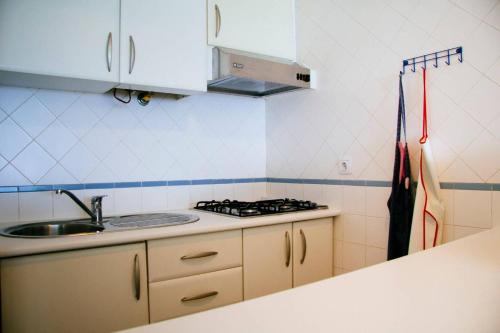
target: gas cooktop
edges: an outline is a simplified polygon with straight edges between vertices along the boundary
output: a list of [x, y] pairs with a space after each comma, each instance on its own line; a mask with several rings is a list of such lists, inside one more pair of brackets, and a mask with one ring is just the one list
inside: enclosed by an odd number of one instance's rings
[[266, 215], [290, 213], [301, 211], [321, 209], [326, 209], [329, 207], [325, 205], [319, 205], [311, 201], [299, 200], [284, 198], [286, 199], [261, 200], [263, 201], [247, 202], [234, 200], [232, 201], [227, 199], [222, 201], [201, 201], [197, 203], [195, 209], [239, 217], [249, 217]]

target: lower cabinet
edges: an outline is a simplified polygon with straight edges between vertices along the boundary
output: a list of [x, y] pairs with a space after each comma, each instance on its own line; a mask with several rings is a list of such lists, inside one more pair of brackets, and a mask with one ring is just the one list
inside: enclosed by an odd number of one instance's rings
[[333, 256], [333, 218], [313, 220], [155, 240], [132, 244], [28, 256], [0, 260], [2, 332], [109, 332], [160, 321], [233, 303], [269, 294], [332, 276]]
[[333, 274], [333, 223], [331, 218], [324, 218], [315, 220], [293, 223], [293, 283], [294, 287], [331, 277]]
[[244, 288], [244, 300], [269, 294], [293, 287], [292, 276], [292, 223], [281, 224], [261, 227], [243, 229], [243, 266]]
[[261, 296], [331, 277], [333, 273], [333, 218], [325, 218], [314, 220], [243, 229], [243, 253], [244, 299], [249, 299]]
[[150, 284], [149, 288], [150, 294], [150, 318], [151, 322], [155, 322], [209, 309], [242, 301], [243, 292], [242, 281], [242, 271], [241, 267], [235, 268], [169, 280]]
[[2, 332], [110, 332], [148, 323], [148, 297], [145, 243], [139, 243], [119, 246], [28, 256], [1, 260]]

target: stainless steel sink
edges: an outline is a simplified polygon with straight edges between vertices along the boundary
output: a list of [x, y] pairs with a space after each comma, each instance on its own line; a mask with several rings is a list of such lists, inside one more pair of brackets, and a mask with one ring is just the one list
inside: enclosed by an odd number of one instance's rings
[[199, 220], [198, 216], [189, 214], [159, 213], [155, 214], [145, 214], [131, 215], [112, 217], [105, 219], [102, 224], [94, 222], [90, 219], [59, 221], [51, 221], [18, 225], [5, 228], [0, 231], [0, 235], [9, 237], [32, 238], [46, 238], [66, 236], [73, 236], [97, 234], [103, 232], [109, 232], [131, 230], [178, 225], [196, 222]]
[[63, 236], [70, 236], [96, 234], [103, 231], [105, 227], [90, 222], [90, 220], [79, 220], [75, 221], [70, 221], [44, 222], [19, 225], [10, 227], [3, 229], [0, 233], [5, 236], [28, 238], [43, 238]]

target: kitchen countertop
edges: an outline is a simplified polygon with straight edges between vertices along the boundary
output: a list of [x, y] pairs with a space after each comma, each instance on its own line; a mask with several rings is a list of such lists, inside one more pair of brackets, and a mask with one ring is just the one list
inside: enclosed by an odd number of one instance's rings
[[182, 332], [186, 333], [235, 332], [285, 332], [289, 333], [320, 332], [500, 332], [500, 227], [491, 230], [443, 245], [433, 249], [308, 285], [267, 296], [204, 312], [145, 326], [135, 328], [125, 331], [131, 333]]
[[93, 235], [68, 236], [51, 238], [16, 238], [0, 236], [0, 258], [68, 250], [130, 243], [148, 240], [214, 232], [276, 224], [335, 216], [340, 215], [340, 210], [335, 208], [328, 208], [301, 212], [241, 218], [209, 213], [193, 209], [185, 210], [167, 211], [171, 213], [178, 213], [199, 215], [200, 220], [196, 222], [182, 225], [119, 231], [105, 232]]

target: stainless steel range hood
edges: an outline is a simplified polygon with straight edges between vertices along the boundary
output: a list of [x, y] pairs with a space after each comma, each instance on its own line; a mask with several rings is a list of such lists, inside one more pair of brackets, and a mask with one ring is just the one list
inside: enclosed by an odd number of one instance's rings
[[208, 82], [208, 90], [212, 91], [260, 97], [298, 89], [311, 88], [311, 74], [310, 70], [295, 63], [287, 63], [282, 61], [265, 59], [249, 55], [236, 53], [218, 48], [212, 48], [212, 72], [211, 78]]

